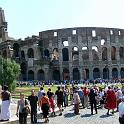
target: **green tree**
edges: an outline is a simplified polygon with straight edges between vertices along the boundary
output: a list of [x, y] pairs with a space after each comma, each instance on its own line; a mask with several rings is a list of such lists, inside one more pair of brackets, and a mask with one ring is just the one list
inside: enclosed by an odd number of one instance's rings
[[6, 84], [9, 88], [10, 91], [13, 91], [15, 89], [16, 85], [16, 80], [20, 73], [20, 65], [18, 64], [13, 60], [9, 59], [5, 59], [1, 57], [0, 58], [0, 85], [2, 85]]

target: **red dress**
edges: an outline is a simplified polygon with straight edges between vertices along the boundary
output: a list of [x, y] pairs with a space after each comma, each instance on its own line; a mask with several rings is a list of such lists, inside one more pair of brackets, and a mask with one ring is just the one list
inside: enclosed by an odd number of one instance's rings
[[106, 100], [105, 107], [107, 109], [115, 109], [117, 106], [117, 102], [116, 95], [114, 91], [115, 90], [109, 89], [107, 92], [106, 96]]

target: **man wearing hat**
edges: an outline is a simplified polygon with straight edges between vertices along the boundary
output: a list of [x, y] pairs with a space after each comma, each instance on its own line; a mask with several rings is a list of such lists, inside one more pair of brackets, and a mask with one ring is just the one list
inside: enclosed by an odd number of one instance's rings
[[120, 124], [124, 124], [124, 95], [121, 100], [122, 100], [119, 104], [118, 108], [119, 112], [119, 120]]

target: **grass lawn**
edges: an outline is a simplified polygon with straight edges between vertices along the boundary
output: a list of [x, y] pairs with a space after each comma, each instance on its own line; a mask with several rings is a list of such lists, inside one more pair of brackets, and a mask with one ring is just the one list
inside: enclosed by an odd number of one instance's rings
[[[35, 86], [36, 87], [32, 86], [25, 86], [21, 87], [17, 87], [13, 93], [10, 94], [12, 94], [12, 98], [17, 98], [18, 100], [20, 93], [24, 93], [26, 97], [30, 95], [31, 95], [31, 90], [34, 89], [36, 93], [37, 94], [40, 88], [41, 87]], [[55, 92], [57, 90], [57, 86], [51, 86], [52, 91]], [[45, 93], [46, 91], [47, 93], [49, 86], [44, 86]]]
[[[20, 93], [24, 93], [27, 98], [30, 94], [31, 96], [31, 90], [34, 89], [36, 93], [37, 94], [40, 88], [40, 86], [24, 86], [22, 87], [17, 87], [13, 93], [12, 94], [12, 98], [14, 98], [19, 99], [20, 95]], [[52, 86], [44, 86], [44, 91], [47, 92], [49, 87], [51, 87], [52, 90], [55, 94], [55, 90], [56, 91], [58, 86], [56, 85]], [[100, 84], [96, 84], [96, 86], [101, 87], [103, 89], [105, 85]], [[121, 84], [117, 84], [113, 87], [117, 87], [117, 86], [121, 88], [123, 86]], [[92, 84], [88, 86], [89, 88], [93, 86], [93, 84]]]

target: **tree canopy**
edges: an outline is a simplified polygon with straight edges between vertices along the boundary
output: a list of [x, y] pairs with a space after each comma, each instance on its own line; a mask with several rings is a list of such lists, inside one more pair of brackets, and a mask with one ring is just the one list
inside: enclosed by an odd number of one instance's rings
[[11, 91], [15, 89], [16, 85], [16, 80], [20, 73], [20, 65], [18, 64], [13, 60], [6, 58], [8, 59], [5, 59], [1, 57], [0, 58], [0, 85], [3, 85], [1, 86], [6, 85], [7, 85]]

